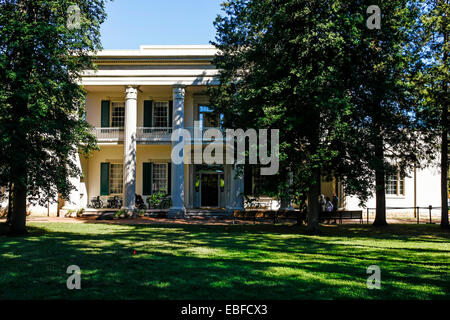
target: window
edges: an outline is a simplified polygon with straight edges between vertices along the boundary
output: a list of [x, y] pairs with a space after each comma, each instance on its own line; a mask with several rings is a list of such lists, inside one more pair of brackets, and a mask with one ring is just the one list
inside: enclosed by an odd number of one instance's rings
[[199, 108], [199, 117], [200, 125], [202, 128], [215, 127], [219, 127], [220, 123], [223, 118], [223, 115], [219, 115], [216, 113], [214, 113], [212, 108], [208, 106], [200, 105]]
[[268, 196], [274, 192], [277, 185], [273, 183], [273, 176], [265, 176], [260, 174], [260, 167], [252, 165], [246, 165], [244, 171], [244, 190], [246, 195], [257, 196]]
[[122, 194], [123, 192], [123, 164], [111, 164], [110, 167], [110, 194]]
[[111, 107], [111, 127], [117, 127], [124, 128], [125, 110], [124, 102], [112, 102]]
[[169, 122], [168, 118], [169, 112], [168, 113], [169, 103], [167, 102], [155, 102], [154, 106], [153, 115], [153, 123], [154, 127], [165, 127], [163, 128], [169, 127]]
[[167, 164], [162, 164], [154, 163], [153, 165], [152, 176], [153, 188], [152, 186], [153, 192], [153, 193], [158, 192], [168, 192], [168, 171]]
[[401, 177], [399, 172], [395, 173], [397, 174], [391, 174], [386, 176], [386, 194], [389, 195], [405, 195], [405, 179], [402, 175]]

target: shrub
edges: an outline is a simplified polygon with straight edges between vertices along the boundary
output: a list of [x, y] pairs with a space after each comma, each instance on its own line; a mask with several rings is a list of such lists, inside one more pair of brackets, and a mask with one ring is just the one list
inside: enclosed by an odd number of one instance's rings
[[83, 214], [85, 210], [86, 209], [82, 208], [78, 210], [77, 213], [77, 217], [82, 217]]
[[77, 212], [73, 209], [68, 209], [65, 215], [66, 219], [67, 217], [71, 217], [73, 214], [73, 213]]
[[121, 218], [125, 218], [127, 214], [127, 211], [124, 209], [120, 209], [122, 210], [118, 210], [114, 216], [115, 219]]
[[169, 195], [164, 192], [160, 191], [155, 193], [151, 195], [147, 198], [148, 207], [151, 209], [166, 209], [170, 208], [171, 204], [171, 200]]

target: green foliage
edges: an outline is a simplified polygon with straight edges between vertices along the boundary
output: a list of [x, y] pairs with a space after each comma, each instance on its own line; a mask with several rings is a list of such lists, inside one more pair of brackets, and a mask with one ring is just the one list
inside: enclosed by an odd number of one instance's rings
[[66, 212], [65, 216], [66, 218], [68, 217], [72, 217], [73, 214], [76, 213], [76, 210], [72, 209], [68, 209]]
[[449, 228], [448, 208], [448, 200], [449, 192], [444, 190], [450, 190], [448, 173], [449, 169], [450, 153], [449, 155], [450, 99], [449, 85], [450, 81], [450, 63], [449, 59], [450, 47], [449, 35], [450, 33], [450, 25], [449, 21], [450, 5], [449, 1], [423, 0], [424, 4], [420, 21], [421, 28], [418, 30], [417, 35], [421, 42], [420, 51], [423, 63], [414, 78], [414, 82], [415, 88], [418, 93], [418, 103], [425, 127], [429, 130], [429, 134], [440, 138], [441, 164], [441, 217], [442, 215], [441, 226], [444, 228]]
[[213, 104], [218, 111], [224, 114], [225, 126], [237, 128], [259, 128], [280, 129], [280, 151], [281, 169], [279, 175], [274, 177], [274, 183], [278, 184], [280, 198], [286, 194], [285, 184], [291, 171], [295, 181], [291, 193], [295, 190], [308, 191], [311, 185], [319, 183], [318, 170], [324, 175], [332, 174], [341, 158], [337, 147], [340, 140], [345, 140], [347, 133], [346, 117], [351, 112], [348, 94], [342, 87], [343, 73], [342, 66], [347, 63], [340, 20], [336, 17], [340, 1], [253, 1], [235, 0], [226, 2], [223, 6], [226, 15], [216, 18], [217, 37], [214, 44], [222, 51], [214, 60], [220, 71], [218, 87], [210, 89]]
[[146, 200], [148, 204], [149, 209], [166, 209], [170, 208], [171, 204], [171, 200], [169, 195], [162, 191], [161, 191], [151, 194], [153, 195], [148, 196]]
[[144, 217], [145, 216], [146, 210], [139, 210], [138, 214], [140, 217]]
[[[420, 15], [419, 1], [361, 1], [231, 0], [223, 4], [224, 14], [217, 17], [215, 24], [217, 31], [215, 45], [221, 50], [214, 62], [220, 71], [219, 77], [220, 85], [209, 90], [215, 110], [224, 114], [225, 126], [236, 128], [261, 128], [280, 129], [280, 172], [272, 181], [278, 185], [279, 198], [289, 193], [294, 198], [309, 193], [309, 204], [316, 202], [320, 176], [330, 179], [334, 176], [340, 177], [346, 194], [358, 196], [363, 204], [376, 188], [384, 195], [384, 176], [398, 168], [404, 173], [414, 163], [419, 167], [421, 159], [429, 160], [433, 158], [433, 135], [429, 134], [421, 118], [412, 80], [420, 63], [419, 44], [415, 34]], [[366, 26], [366, 8], [375, 4], [380, 6], [382, 14], [381, 30], [369, 30]], [[293, 188], [285, 187], [290, 171], [293, 175]]]
[[76, 2], [81, 11], [80, 28], [69, 29], [65, 26], [68, 19], [67, 9], [75, 1], [61, 0], [39, 0], [21, 1], [2, 1], [0, 8], [0, 159], [0, 185], [5, 185], [12, 180], [16, 186], [26, 187], [26, 194], [29, 202], [44, 204], [48, 201], [56, 202], [59, 193], [66, 198], [73, 188], [69, 179], [80, 175], [74, 160], [78, 151], [87, 152], [95, 147], [95, 138], [91, 133], [89, 124], [85, 120], [85, 92], [78, 84], [83, 70], [95, 69], [92, 53], [101, 48], [100, 41], [100, 25], [105, 19], [104, 0], [81, 0]]
[[127, 211], [125, 209], [121, 209], [117, 211], [114, 216], [115, 219], [124, 218], [128, 217], [127, 216]]
[[77, 214], [76, 212], [77, 217], [82, 217], [85, 211], [85, 209], [83, 208], [79, 208], [81, 209], [77, 210]]

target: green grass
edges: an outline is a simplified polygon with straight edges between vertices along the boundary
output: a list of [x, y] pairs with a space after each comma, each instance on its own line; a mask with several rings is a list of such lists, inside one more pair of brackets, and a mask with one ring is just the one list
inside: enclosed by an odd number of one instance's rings
[[[74, 224], [64, 223], [30, 223], [30, 236], [11, 238], [0, 236], [0, 299], [254, 299], [450, 299], [450, 233], [441, 231], [437, 225], [397, 225], [378, 230], [370, 226], [350, 225], [323, 228], [322, 236], [308, 236], [303, 227], [243, 225], [237, 226], [147, 225]], [[66, 287], [66, 267], [74, 264], [80, 266], [82, 273], [82, 289], [69, 291]], [[368, 290], [366, 269], [371, 265], [378, 265], [381, 269], [381, 290]]]

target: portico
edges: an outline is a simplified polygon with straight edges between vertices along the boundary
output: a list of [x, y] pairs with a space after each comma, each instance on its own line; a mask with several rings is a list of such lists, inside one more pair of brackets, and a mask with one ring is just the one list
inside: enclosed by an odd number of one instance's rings
[[167, 216], [175, 218], [184, 216], [187, 209], [205, 207], [206, 189], [211, 189], [212, 201], [212, 206], [229, 210], [243, 208], [243, 177], [235, 177], [233, 168], [229, 165], [224, 166], [221, 174], [207, 176], [203, 171], [204, 179], [197, 182], [198, 177], [196, 165], [185, 163], [184, 158], [186, 152], [190, 150], [189, 144], [179, 150], [180, 161], [173, 161], [172, 152], [178, 142], [170, 140], [172, 133], [179, 129], [193, 130], [194, 122], [204, 118], [204, 113], [209, 109], [209, 99], [206, 93], [207, 86], [217, 84], [217, 71], [211, 62], [217, 50], [211, 46], [143, 46], [138, 50], [107, 50], [99, 52], [97, 57], [98, 71], [85, 71], [82, 83], [87, 92], [86, 103], [86, 119], [94, 127], [93, 132], [97, 137], [100, 151], [95, 151], [88, 157], [80, 156], [80, 164], [83, 174], [77, 189], [78, 207], [86, 207], [93, 198], [100, 197], [105, 204], [109, 198], [116, 196], [123, 200], [122, 207], [128, 211], [135, 210], [135, 194], [142, 195], [145, 199], [155, 193], [161, 192], [168, 193], [171, 198], [171, 206]]

